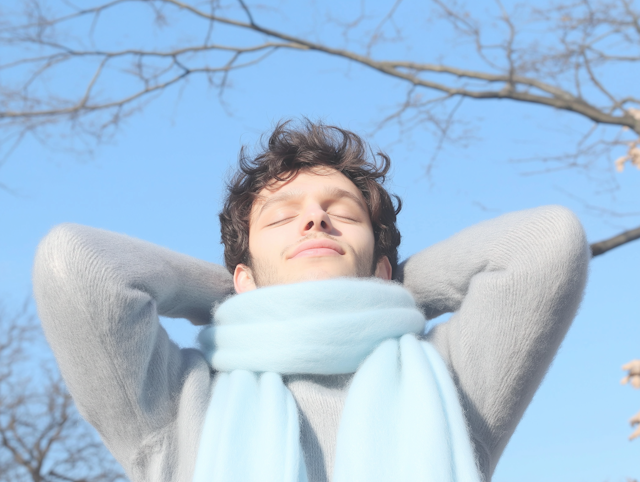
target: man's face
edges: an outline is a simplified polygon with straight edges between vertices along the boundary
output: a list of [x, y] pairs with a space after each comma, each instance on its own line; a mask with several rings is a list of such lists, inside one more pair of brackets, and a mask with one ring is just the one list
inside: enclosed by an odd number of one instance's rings
[[263, 286], [342, 277], [364, 277], [375, 276], [385, 279], [391, 279], [391, 268], [386, 256], [373, 264], [374, 246], [373, 229], [365, 201], [360, 191], [346, 176], [332, 169], [301, 171], [293, 180], [285, 183], [280, 182], [262, 190], [253, 205], [250, 220], [249, 244], [252, 266], [237, 265], [234, 275], [235, 290], [240, 293]]

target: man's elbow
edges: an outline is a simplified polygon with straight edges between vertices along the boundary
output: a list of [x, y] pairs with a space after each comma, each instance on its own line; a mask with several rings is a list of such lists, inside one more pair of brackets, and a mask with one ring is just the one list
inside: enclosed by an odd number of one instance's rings
[[43, 302], [49, 303], [53, 300], [63, 298], [65, 292], [79, 288], [87, 283], [84, 275], [89, 267], [87, 262], [89, 257], [87, 251], [83, 246], [82, 237], [83, 226], [68, 223], [56, 226], [44, 237], [38, 246], [34, 260], [33, 273], [33, 284], [36, 301], [39, 305]]
[[530, 223], [530, 247], [534, 250], [533, 254], [538, 260], [540, 267], [547, 272], [550, 278], [549, 282], [564, 280], [574, 285], [581, 292], [586, 282], [591, 253], [582, 224], [574, 213], [565, 207], [554, 205], [538, 208]]
[[550, 205], [541, 209], [541, 229], [545, 231], [544, 234], [551, 243], [551, 248], [557, 253], [558, 261], [571, 262], [581, 265], [588, 265], [591, 256], [589, 247], [584, 229], [581, 223], [575, 214], [570, 210], [562, 206], [554, 205]]
[[55, 278], [59, 278], [63, 279], [69, 277], [69, 271], [73, 269], [75, 245], [77, 245], [77, 234], [76, 236], [77, 225], [71, 224], [61, 224], [56, 226], [42, 239], [37, 248], [34, 263], [34, 282], [40, 281], [43, 276], [48, 279]]

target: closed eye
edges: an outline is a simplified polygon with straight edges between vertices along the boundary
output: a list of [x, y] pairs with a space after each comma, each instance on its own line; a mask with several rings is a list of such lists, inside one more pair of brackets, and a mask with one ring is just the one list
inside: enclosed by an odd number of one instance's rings
[[285, 224], [289, 221], [290, 221], [297, 217], [297, 215], [293, 215], [295, 216], [290, 216], [282, 219], [278, 219], [278, 220], [266, 225], [265, 227], [269, 227]]
[[330, 217], [337, 218], [340, 220], [342, 220], [350, 222], [354, 222], [355, 223], [360, 221], [358, 220], [348, 216], [337, 214], [328, 213]]

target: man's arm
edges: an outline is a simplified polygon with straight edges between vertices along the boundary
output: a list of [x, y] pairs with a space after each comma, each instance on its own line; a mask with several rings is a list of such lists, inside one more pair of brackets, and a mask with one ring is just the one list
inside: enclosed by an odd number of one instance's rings
[[[158, 315], [187, 318], [197, 325], [209, 322], [212, 303], [232, 293], [231, 277], [223, 268], [135, 239], [101, 230], [70, 224], [57, 227], [39, 244], [34, 267], [34, 289], [39, 313], [45, 332], [69, 389], [81, 413], [96, 427], [115, 456], [130, 470], [133, 456], [144, 441], [175, 420], [184, 403], [206, 403], [210, 384], [209, 370], [203, 358], [194, 350], [181, 350], [170, 340], [158, 320]], [[199, 402], [180, 400], [185, 385], [196, 391]]]
[[401, 267], [399, 277], [413, 294], [429, 319], [447, 312], [455, 312], [447, 322], [436, 326], [427, 336], [447, 362], [460, 393], [462, 403], [483, 472], [490, 477], [510, 437], [537, 389], [577, 311], [585, 285], [590, 254], [583, 230], [577, 218], [563, 207], [550, 206], [505, 215], [472, 227], [409, 258]]

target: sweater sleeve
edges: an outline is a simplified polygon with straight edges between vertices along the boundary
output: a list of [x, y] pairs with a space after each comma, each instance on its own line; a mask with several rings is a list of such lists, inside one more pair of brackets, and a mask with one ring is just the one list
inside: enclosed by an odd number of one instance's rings
[[582, 227], [577, 219], [570, 211], [558, 206], [549, 206], [505, 215], [469, 228], [413, 256], [400, 266], [399, 278], [412, 293], [428, 319], [449, 312], [455, 312], [447, 322], [435, 326], [427, 335], [448, 364], [460, 395], [481, 470], [489, 480], [505, 447], [546, 372], [577, 311], [586, 281], [590, 253]]
[[[81, 414], [94, 425], [113, 454], [131, 474], [136, 472], [134, 458], [140, 459], [139, 449], [174, 421], [186, 403], [206, 403], [211, 383], [209, 368], [195, 349], [178, 349], [159, 323], [158, 315], [186, 318], [197, 325], [209, 322], [211, 305], [233, 291], [231, 278], [224, 268], [122, 235], [82, 226], [68, 224], [55, 227], [39, 245], [34, 266], [34, 293], [45, 333], [57, 359], [62, 374]], [[189, 400], [184, 401], [185, 386], [189, 387]]]

